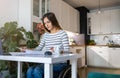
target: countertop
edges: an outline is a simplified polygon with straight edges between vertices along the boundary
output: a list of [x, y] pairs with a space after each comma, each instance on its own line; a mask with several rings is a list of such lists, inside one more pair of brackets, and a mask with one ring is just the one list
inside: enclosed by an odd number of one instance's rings
[[107, 45], [86, 45], [89, 46], [109, 46]]
[[106, 45], [86, 45], [89, 46], [102, 46], [100, 47], [104, 46], [103, 47], [115, 48], [120, 48], [120, 45], [108, 45], [110, 46]]
[[85, 45], [68, 45], [71, 47], [85, 47]]

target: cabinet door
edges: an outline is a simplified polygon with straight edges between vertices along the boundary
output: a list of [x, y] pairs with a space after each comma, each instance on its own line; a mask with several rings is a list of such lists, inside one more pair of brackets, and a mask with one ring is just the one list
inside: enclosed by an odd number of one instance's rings
[[111, 27], [110, 24], [110, 10], [106, 10], [108, 11], [103, 11], [101, 14], [100, 19], [100, 23], [101, 33], [99, 34], [106, 34], [111, 33], [110, 28]]
[[89, 15], [89, 21], [90, 25], [88, 24], [91, 28], [91, 34], [106, 34], [110, 33], [110, 11], [105, 11], [100, 14], [95, 13], [97, 12], [91, 13]]
[[93, 48], [94, 52], [94, 65], [100, 67], [108, 67], [109, 65], [109, 59], [108, 48], [106, 47], [95, 47]]
[[111, 10], [110, 14], [111, 12], [111, 21], [110, 22], [111, 24], [110, 25], [112, 34], [113, 33], [120, 33], [120, 9], [114, 9], [116, 10]]
[[87, 61], [88, 65], [92, 66], [103, 67], [108, 67], [109, 66], [108, 59], [109, 61], [108, 57], [109, 53], [108, 55], [108, 49], [109, 48], [105, 47], [92, 46], [88, 47], [87, 48], [87, 59], [88, 63]]
[[100, 14], [92, 13], [90, 15], [91, 27], [91, 34], [99, 34], [100, 32]]
[[49, 0], [49, 11], [55, 13], [56, 16], [58, 21], [60, 24], [61, 25], [62, 25], [62, 21], [61, 17], [62, 19], [61, 15], [62, 5], [62, 0]]
[[82, 57], [80, 58], [78, 58], [77, 65], [78, 63], [78, 68], [85, 66], [85, 47], [81, 47], [73, 46], [75, 47], [70, 47], [70, 52], [72, 52], [76, 54], [81, 54]]
[[110, 67], [115, 68], [120, 68], [120, 61], [119, 63], [120, 55], [120, 48], [110, 48], [109, 50], [110, 54], [109, 58], [110, 57], [109, 61], [110, 63]]
[[79, 12], [72, 7], [68, 4], [65, 2], [61, 0], [50, 0], [50, 5], [49, 3], [50, 9], [50, 11], [55, 13], [56, 16], [61, 26], [64, 30], [75, 32], [79, 32], [78, 29], [79, 31], [78, 25], [79, 27], [79, 18], [78, 20], [79, 15], [78, 17]]
[[72, 7], [70, 5], [69, 8], [70, 9], [69, 12], [69, 20], [70, 18], [69, 27], [70, 27], [69, 30], [76, 33], [77, 32], [79, 32], [79, 23], [78, 25], [79, 21], [78, 18], [79, 18], [78, 14], [80, 13]]
[[63, 1], [62, 0], [62, 4], [61, 17], [63, 18], [61, 18], [63, 30], [64, 29], [69, 31], [70, 25], [69, 26], [70, 20], [70, 15], [69, 10], [70, 12], [69, 5], [68, 4]]
[[94, 66], [94, 51], [91, 46], [88, 46], [87, 49], [87, 65], [92, 66]]
[[70, 20], [69, 15], [70, 17], [69, 13], [69, 9], [68, 4], [61, 0], [50, 0], [50, 11], [55, 13], [56, 16], [61, 26], [64, 30], [68, 30], [69, 32], [69, 22]]
[[120, 17], [120, 9], [116, 9], [112, 10], [106, 10], [99, 14], [95, 13], [97, 12], [89, 13], [88, 16], [88, 29], [89, 31], [87, 32], [91, 31], [91, 34], [105, 34], [116, 33], [120, 33], [120, 29], [119, 31], [120, 27], [120, 21], [119, 23]]

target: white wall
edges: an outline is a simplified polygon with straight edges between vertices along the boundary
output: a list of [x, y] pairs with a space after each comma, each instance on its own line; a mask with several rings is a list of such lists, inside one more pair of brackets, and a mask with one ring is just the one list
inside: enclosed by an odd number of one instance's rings
[[19, 27], [23, 26], [27, 31], [32, 31], [32, 26], [33, 26], [32, 22], [33, 8], [32, 9], [33, 4], [33, 0], [0, 0], [0, 27], [3, 26], [5, 22], [16, 21], [18, 22]]
[[19, 21], [18, 19], [19, 26], [23, 26], [27, 31], [31, 31], [32, 29], [32, 24], [33, 26], [32, 21], [33, 9], [32, 5], [33, 7], [33, 0], [19, 0]]
[[0, 27], [4, 25], [5, 22], [14, 21], [18, 21], [18, 0], [0, 0]]

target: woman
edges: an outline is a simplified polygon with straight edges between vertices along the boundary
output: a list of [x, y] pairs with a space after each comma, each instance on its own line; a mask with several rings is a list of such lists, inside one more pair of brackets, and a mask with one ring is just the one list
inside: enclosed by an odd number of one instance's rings
[[[55, 46], [59, 46], [59, 49], [62, 51], [69, 51], [69, 44], [68, 37], [65, 31], [63, 30], [62, 29], [59, 24], [54, 14], [54, 13], [49, 12], [51, 13], [47, 13], [43, 16], [42, 20], [43, 24], [45, 27], [45, 29], [49, 32], [47, 32], [44, 34], [38, 47], [37, 47], [33, 50], [39, 50], [39, 51], [43, 49], [43, 46], [47, 52], [48, 51], [52, 49], [53, 53], [54, 51], [53, 47]], [[44, 64], [38, 64], [38, 65], [30, 67], [27, 71], [27, 78], [43, 78], [44, 72]], [[68, 64], [65, 62], [61, 62], [63, 63], [57, 63], [53, 64], [53, 71], [60, 71]]]

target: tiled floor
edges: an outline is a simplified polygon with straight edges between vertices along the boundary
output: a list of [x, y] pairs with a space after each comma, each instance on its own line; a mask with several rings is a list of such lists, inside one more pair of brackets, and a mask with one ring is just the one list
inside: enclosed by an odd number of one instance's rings
[[114, 69], [108, 68], [104, 68], [92, 67], [85, 67], [78, 69], [78, 70], [80, 78], [87, 78], [87, 74], [91, 71], [103, 72], [107, 73], [111, 73], [120, 74], [120, 69]]

